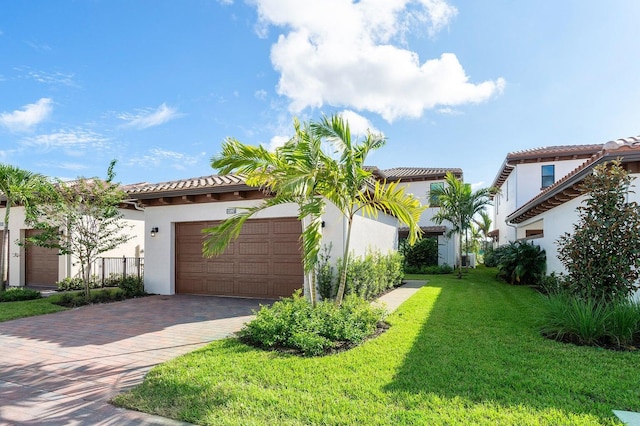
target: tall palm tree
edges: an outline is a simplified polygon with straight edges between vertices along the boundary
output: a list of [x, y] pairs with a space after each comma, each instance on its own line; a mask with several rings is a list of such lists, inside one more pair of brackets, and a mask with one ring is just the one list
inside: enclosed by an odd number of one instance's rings
[[462, 278], [462, 254], [463, 246], [462, 235], [469, 229], [473, 217], [478, 213], [483, 210], [485, 206], [490, 205], [490, 200], [491, 192], [490, 188], [483, 188], [473, 192], [470, 185], [464, 183], [449, 172], [445, 176], [445, 185], [434, 189], [430, 195], [438, 198], [440, 205], [439, 211], [434, 215], [433, 220], [440, 224], [446, 221], [451, 224], [451, 228], [448, 233], [449, 237], [457, 233], [459, 237], [459, 261], [458, 278]]
[[11, 207], [22, 205], [28, 210], [36, 206], [34, 201], [40, 192], [45, 192], [44, 190], [49, 183], [45, 177], [39, 174], [34, 173], [9, 164], [0, 163], [0, 191], [5, 203], [4, 225], [2, 242], [0, 246], [0, 292], [6, 290], [6, 275], [7, 253], [5, 249], [8, 244], [9, 238], [8, 230]]
[[479, 219], [477, 216], [473, 218], [473, 221], [477, 227], [482, 236], [482, 249], [486, 252], [488, 244], [489, 235], [490, 229], [491, 231], [492, 220], [490, 216], [485, 209], [478, 213]]
[[[338, 306], [342, 303], [346, 281], [346, 267], [349, 261], [350, 239], [354, 217], [359, 213], [369, 217], [375, 217], [382, 211], [395, 217], [410, 228], [410, 241], [415, 241], [419, 232], [418, 221], [423, 209], [417, 198], [406, 194], [398, 184], [374, 181], [371, 173], [363, 168], [368, 152], [383, 147], [385, 140], [380, 136], [369, 134], [362, 142], [352, 141], [348, 124], [339, 115], [302, 125], [294, 120], [295, 136], [282, 147], [271, 153], [264, 148], [245, 145], [234, 139], [226, 139], [221, 153], [212, 158], [212, 167], [225, 174], [234, 173], [244, 176], [248, 185], [262, 188], [274, 194], [255, 207], [245, 209], [217, 226], [203, 230], [207, 235], [203, 248], [205, 255], [217, 255], [222, 253], [231, 240], [238, 236], [245, 221], [258, 212], [275, 205], [292, 202], [299, 205], [299, 219], [306, 221], [302, 235], [303, 260], [305, 273], [312, 274], [318, 259], [321, 242], [321, 217], [325, 210], [327, 199], [341, 211], [347, 222], [342, 269], [336, 300]], [[325, 143], [334, 148], [336, 158], [322, 150]], [[314, 294], [313, 282], [309, 281], [310, 296]]]

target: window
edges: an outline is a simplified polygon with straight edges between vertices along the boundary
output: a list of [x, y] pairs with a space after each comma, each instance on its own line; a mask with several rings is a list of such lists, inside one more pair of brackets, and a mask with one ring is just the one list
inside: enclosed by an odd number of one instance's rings
[[555, 179], [555, 169], [554, 171], [555, 166], [553, 165], [543, 165], [541, 168], [541, 175], [542, 177], [541, 182], [541, 186], [542, 188], [546, 188], [550, 186], [554, 183]]
[[436, 191], [440, 191], [444, 188], [444, 184], [445, 183], [441, 182], [430, 183], [430, 187], [429, 206], [432, 207], [439, 207], [440, 203], [438, 197], [433, 193]]

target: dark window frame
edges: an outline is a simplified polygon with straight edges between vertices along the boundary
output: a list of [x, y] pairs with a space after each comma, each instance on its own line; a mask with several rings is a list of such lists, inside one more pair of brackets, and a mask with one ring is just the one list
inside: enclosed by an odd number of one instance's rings
[[548, 187], [552, 185], [555, 181], [555, 165], [541, 165], [541, 188], [543, 189]]

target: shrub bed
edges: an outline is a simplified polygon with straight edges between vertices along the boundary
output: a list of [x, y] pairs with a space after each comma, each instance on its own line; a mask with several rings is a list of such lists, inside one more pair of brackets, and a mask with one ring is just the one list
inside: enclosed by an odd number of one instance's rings
[[59, 300], [56, 304], [67, 307], [77, 307], [97, 303], [108, 303], [148, 295], [145, 291], [142, 278], [132, 276], [128, 276], [119, 280], [117, 284], [118, 288], [110, 288], [92, 292], [88, 301], [82, 292], [75, 292], [62, 294]]
[[[345, 289], [345, 295], [354, 294], [367, 300], [372, 300], [390, 289], [401, 285], [404, 274], [403, 265], [403, 256], [397, 252], [384, 254], [378, 251], [367, 253], [364, 257], [351, 259], [348, 265]], [[323, 300], [334, 299], [336, 295], [341, 268], [335, 274], [335, 268], [330, 265], [329, 261], [328, 248], [321, 254], [317, 272], [317, 280], [318, 292]]]
[[621, 350], [636, 350], [640, 345], [640, 303], [626, 298], [615, 299], [610, 301], [590, 298], [584, 299], [573, 296], [565, 292], [560, 292], [546, 297], [545, 307], [546, 309], [542, 319], [542, 333], [549, 338], [569, 343], [603, 347]]
[[245, 325], [238, 335], [243, 342], [265, 349], [272, 349], [291, 352], [309, 356], [316, 356], [350, 348], [357, 345], [376, 332], [379, 328], [384, 329], [386, 324], [381, 323], [385, 314], [384, 309], [372, 306], [366, 301], [354, 295], [346, 296], [340, 308], [330, 301], [319, 302], [314, 308], [298, 291], [290, 298], [283, 299], [270, 306], [263, 306], [256, 314], [256, 318]]
[[14, 288], [9, 288], [4, 291], [0, 293], [0, 302], [9, 302], [31, 300], [41, 298], [41, 294], [40, 292], [22, 287], [12, 287]]

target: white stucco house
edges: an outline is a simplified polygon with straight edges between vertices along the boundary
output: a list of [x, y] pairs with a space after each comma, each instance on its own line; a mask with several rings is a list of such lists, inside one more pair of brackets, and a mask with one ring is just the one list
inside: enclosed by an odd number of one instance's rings
[[[437, 224], [432, 220], [439, 208], [437, 200], [430, 197], [431, 191], [437, 187], [441, 188], [444, 184], [445, 175], [450, 172], [458, 179], [463, 180], [462, 168], [430, 168], [408, 167], [399, 167], [385, 170], [374, 169], [374, 174], [381, 179], [385, 179], [390, 182], [400, 182], [400, 186], [406, 187], [406, 193], [411, 193], [419, 199], [422, 204], [428, 206], [421, 216], [419, 224], [423, 232], [423, 237], [432, 237], [438, 240], [438, 265], [458, 265], [458, 239], [456, 235], [446, 237], [451, 225], [446, 223]], [[408, 230], [400, 228], [399, 233], [400, 238], [406, 238]]]
[[[214, 258], [202, 256], [203, 229], [216, 224], [234, 214], [240, 208], [254, 206], [266, 196], [258, 189], [247, 186], [241, 177], [234, 175], [212, 175], [195, 178], [132, 187], [127, 195], [144, 208], [145, 226], [145, 287], [148, 292], [163, 294], [179, 293], [272, 298], [291, 295], [294, 290], [303, 287], [304, 277], [299, 246], [302, 226], [298, 218], [298, 206], [294, 204], [282, 205], [265, 210], [245, 224], [239, 238], [232, 243], [224, 254]], [[358, 216], [353, 226], [350, 247], [351, 252], [357, 256], [365, 255], [368, 250], [379, 250], [384, 253], [396, 249], [402, 233], [395, 218], [381, 212], [376, 219]], [[420, 199], [427, 200], [430, 184], [443, 181], [445, 172], [452, 171], [462, 177], [460, 169], [419, 169], [405, 168], [385, 170], [370, 168], [377, 179], [398, 180]], [[323, 245], [332, 245], [332, 260], [337, 260], [344, 248], [347, 222], [335, 206], [328, 203], [323, 219]], [[426, 232], [441, 239], [443, 263], [453, 263], [456, 247], [444, 237], [445, 227], [433, 227], [430, 219], [434, 212], [427, 211], [420, 223]]]
[[[79, 276], [80, 272], [80, 265], [72, 255], [59, 255], [57, 250], [44, 248], [31, 245], [21, 245], [20, 242], [32, 235], [35, 231], [25, 224], [25, 209], [21, 206], [11, 207], [8, 228], [9, 235], [5, 251], [8, 261], [7, 277], [9, 286], [19, 286], [56, 287], [56, 282], [67, 278]], [[134, 204], [121, 204], [120, 212], [123, 216], [123, 222], [127, 227], [123, 232], [132, 237], [128, 242], [113, 250], [103, 253], [100, 257], [107, 258], [141, 258], [144, 254], [144, 212], [136, 209]], [[4, 220], [6, 201], [0, 199], [0, 218]], [[101, 273], [102, 263], [97, 263], [93, 272], [99, 277]], [[0, 227], [0, 241], [4, 241], [2, 238], [4, 223]], [[68, 232], [68, 230], [61, 230], [61, 232]]]
[[[640, 136], [616, 140], [597, 145], [580, 145], [545, 148], [509, 154], [498, 174], [495, 183], [503, 192], [494, 196], [495, 216], [493, 235], [500, 245], [520, 239], [529, 239], [546, 251], [547, 259], [547, 272], [565, 272], [564, 267], [557, 257], [557, 239], [566, 232], [571, 232], [578, 219], [576, 208], [582, 204], [586, 197], [579, 186], [584, 177], [592, 173], [594, 167], [599, 164], [620, 158], [624, 167], [636, 178], [640, 176]], [[554, 165], [556, 173], [553, 181], [546, 185], [542, 173], [545, 165]], [[635, 192], [628, 193], [629, 201], [640, 202], [640, 195], [636, 187]], [[542, 187], [532, 194], [533, 189], [542, 183]], [[518, 190], [527, 196], [519, 196]]]

